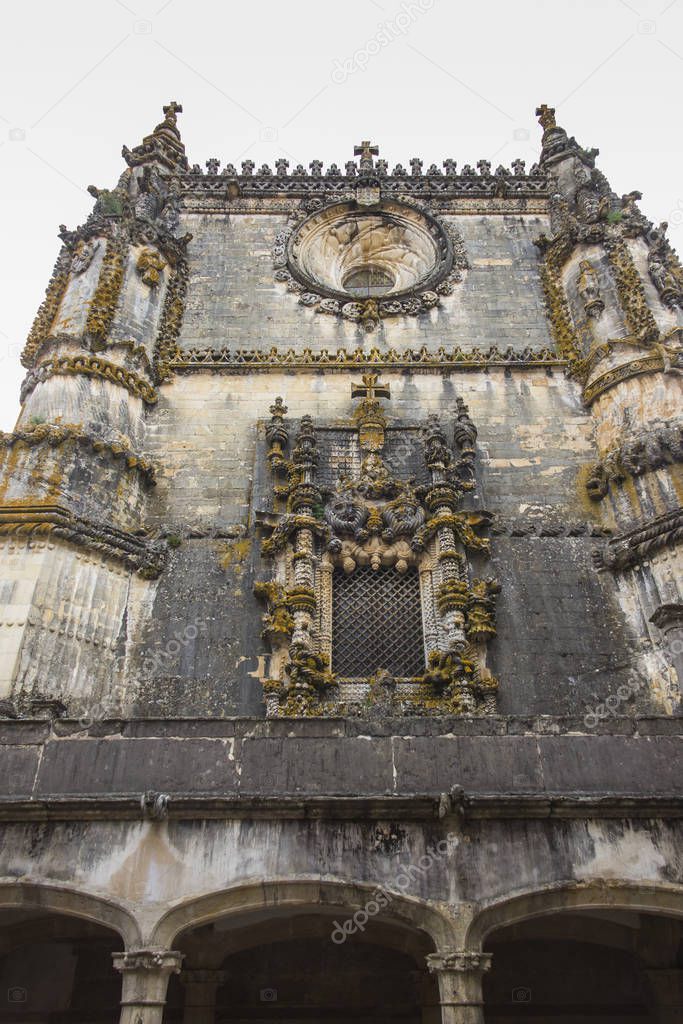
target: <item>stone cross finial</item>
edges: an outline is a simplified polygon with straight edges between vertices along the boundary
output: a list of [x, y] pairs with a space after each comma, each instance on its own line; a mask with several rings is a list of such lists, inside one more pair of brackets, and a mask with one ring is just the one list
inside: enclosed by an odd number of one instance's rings
[[374, 168], [373, 156], [379, 156], [379, 146], [371, 144], [370, 140], [365, 140], [354, 147], [354, 155], [361, 157], [359, 166], [362, 171], [372, 171]]
[[220, 166], [221, 161], [217, 158], [213, 157], [207, 160], [206, 163], [207, 171], [209, 175], [216, 175]]
[[183, 112], [183, 108], [182, 105], [173, 100], [162, 108], [166, 120], [175, 125], [177, 118], [177, 114]]
[[540, 124], [543, 128], [545, 130], [556, 127], [555, 112], [555, 108], [550, 107], [546, 104], [543, 104], [537, 108], [535, 112]]
[[390, 398], [390, 385], [378, 384], [378, 374], [370, 373], [362, 375], [362, 383], [352, 383], [352, 398], [361, 398], [371, 400], [378, 398]]

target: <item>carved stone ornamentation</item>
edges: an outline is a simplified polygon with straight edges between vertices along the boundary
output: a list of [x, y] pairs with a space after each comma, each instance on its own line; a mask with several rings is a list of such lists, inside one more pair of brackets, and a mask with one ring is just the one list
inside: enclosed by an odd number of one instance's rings
[[358, 571], [418, 572], [425, 633], [424, 671], [410, 680], [399, 680], [378, 663], [363, 684], [367, 709], [393, 708], [396, 713], [464, 713], [493, 710], [497, 684], [486, 666], [486, 645], [495, 632], [495, 597], [501, 587], [491, 578], [480, 578], [470, 570], [469, 551], [488, 554], [488, 540], [478, 532], [491, 520], [488, 512], [460, 508], [464, 495], [474, 488], [474, 450], [477, 430], [459, 397], [452, 444], [437, 417], [429, 418], [420, 439], [429, 484], [418, 487], [408, 475], [392, 473], [387, 462], [388, 414], [381, 400], [390, 398], [390, 388], [370, 372], [350, 389], [358, 404], [349, 421], [349, 428], [355, 432], [360, 458], [355, 472], [342, 472], [335, 487], [323, 487], [314, 479], [321, 457], [319, 434], [308, 417], [302, 418], [290, 462], [283, 457], [288, 435], [282, 402], [277, 399], [265, 434], [270, 446], [267, 456], [275, 479], [274, 500], [285, 506], [263, 545], [263, 553], [276, 559], [276, 574], [271, 580], [256, 585], [256, 594], [267, 601], [263, 635], [272, 650], [270, 677], [264, 685], [268, 714], [311, 715], [339, 713], [346, 700], [345, 683], [333, 674], [331, 621], [332, 577], [335, 571], [350, 575]]
[[361, 324], [370, 331], [384, 318], [426, 312], [439, 304], [442, 296], [450, 294], [468, 265], [462, 242], [458, 236], [415, 203], [380, 200], [379, 185], [369, 184], [370, 169], [363, 172], [356, 202], [334, 203], [315, 210], [309, 217], [305, 208], [291, 219], [288, 229], [277, 236], [273, 250], [275, 278], [298, 296], [301, 304], [318, 312], [338, 316]]
[[593, 264], [588, 260], [582, 260], [579, 265], [580, 274], [578, 280], [577, 289], [587, 316], [598, 319], [604, 310], [605, 306], [601, 296], [599, 276]]
[[680, 271], [680, 267], [671, 258], [671, 250], [662, 231], [656, 239], [649, 251], [648, 258], [648, 269], [649, 275], [659, 294], [663, 303], [670, 308], [683, 307], [683, 276]]
[[159, 285], [161, 278], [161, 273], [167, 265], [160, 255], [152, 249], [144, 248], [140, 254], [136, 262], [136, 269], [140, 276], [143, 282], [151, 288], [155, 288]]

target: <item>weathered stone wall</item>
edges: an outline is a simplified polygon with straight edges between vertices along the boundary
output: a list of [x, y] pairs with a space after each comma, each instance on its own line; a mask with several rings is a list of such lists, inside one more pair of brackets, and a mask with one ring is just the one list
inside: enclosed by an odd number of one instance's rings
[[204, 215], [184, 213], [183, 226], [194, 235], [188, 250], [190, 269], [187, 306], [180, 338], [182, 349], [216, 347], [268, 350], [273, 346], [294, 351], [381, 346], [399, 349], [427, 347], [432, 352], [443, 346], [460, 346], [465, 350], [495, 346], [521, 351], [528, 346], [540, 348], [548, 344], [548, 332], [538, 274], [538, 255], [532, 239], [548, 228], [547, 217], [538, 215], [443, 216], [443, 223], [452, 225], [464, 242], [470, 269], [463, 272], [464, 280], [427, 315], [387, 319], [368, 337], [362, 326], [308, 310], [275, 279], [271, 252], [276, 235], [288, 223], [285, 215]]

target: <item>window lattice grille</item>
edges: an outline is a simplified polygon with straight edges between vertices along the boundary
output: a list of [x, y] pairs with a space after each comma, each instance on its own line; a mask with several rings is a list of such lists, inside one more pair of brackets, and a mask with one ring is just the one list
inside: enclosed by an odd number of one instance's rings
[[411, 677], [422, 674], [425, 669], [419, 580], [417, 572], [412, 569], [402, 575], [392, 568], [382, 568], [376, 571], [368, 567], [359, 567], [349, 576], [339, 569], [333, 573], [332, 656], [332, 670], [339, 678], [366, 678], [382, 667], [396, 677]]

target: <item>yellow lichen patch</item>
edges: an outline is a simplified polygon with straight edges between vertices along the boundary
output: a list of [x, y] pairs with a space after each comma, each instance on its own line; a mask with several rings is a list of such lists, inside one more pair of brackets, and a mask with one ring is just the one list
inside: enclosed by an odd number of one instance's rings
[[242, 539], [218, 545], [219, 557], [219, 563], [222, 569], [226, 571], [232, 569], [237, 575], [241, 575], [245, 568], [243, 564], [250, 554], [252, 542], [248, 539]]
[[94, 294], [89, 304], [89, 310], [86, 322], [86, 333], [90, 335], [102, 345], [106, 339], [114, 316], [123, 280], [123, 255], [118, 245], [110, 241], [104, 256], [97, 286]]

